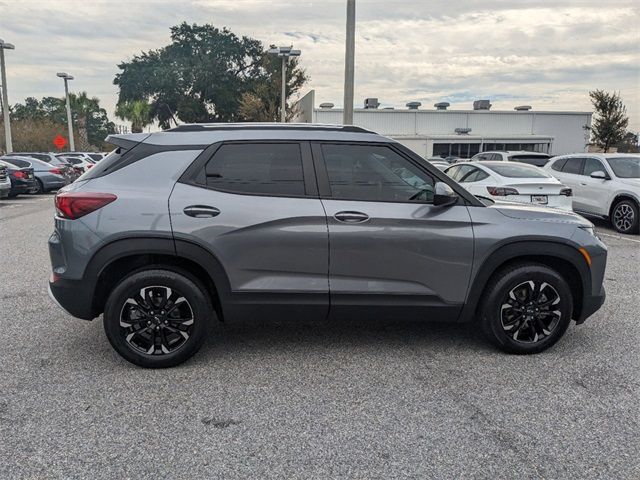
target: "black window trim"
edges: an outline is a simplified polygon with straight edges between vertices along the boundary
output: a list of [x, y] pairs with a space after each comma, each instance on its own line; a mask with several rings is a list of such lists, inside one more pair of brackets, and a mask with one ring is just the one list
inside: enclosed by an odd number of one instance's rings
[[448, 185], [460, 196], [456, 205], [462, 205], [486, 207], [483, 203], [449, 177], [446, 173], [427, 163], [413, 151], [401, 144], [393, 142], [381, 142], [326, 140], [310, 141], [313, 158], [313, 165], [315, 169], [320, 199], [358, 202], [391, 203], [414, 205], [434, 205], [427, 202], [413, 202], [386, 200], [372, 200], [341, 198], [332, 196], [327, 172], [322, 151], [322, 145], [376, 146], [388, 147], [423, 172], [434, 178], [434, 184], [439, 181]]
[[[196, 187], [224, 193], [239, 195], [265, 197], [296, 198], [318, 198], [318, 188], [316, 182], [311, 152], [311, 148], [308, 141], [301, 140], [273, 139], [252, 139], [248, 140], [224, 140], [210, 145], [203, 150], [186, 169], [178, 180], [178, 182]], [[303, 176], [303, 183], [305, 191], [305, 195], [288, 195], [273, 193], [257, 193], [242, 191], [238, 191], [211, 186], [197, 182], [196, 179], [199, 173], [222, 146], [235, 144], [298, 144], [300, 148]]]

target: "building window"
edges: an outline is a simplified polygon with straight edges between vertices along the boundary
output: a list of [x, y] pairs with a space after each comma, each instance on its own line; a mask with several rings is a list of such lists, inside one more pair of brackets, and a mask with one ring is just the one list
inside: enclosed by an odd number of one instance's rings
[[453, 156], [461, 158], [469, 158], [480, 152], [480, 143], [434, 143], [433, 148], [433, 156], [438, 156], [445, 158], [448, 156]]

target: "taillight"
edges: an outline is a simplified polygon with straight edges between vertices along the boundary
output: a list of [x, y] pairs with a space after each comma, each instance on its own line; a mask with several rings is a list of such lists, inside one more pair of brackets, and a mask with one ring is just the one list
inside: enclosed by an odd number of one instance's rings
[[515, 188], [507, 187], [486, 187], [488, 192], [492, 195], [496, 196], [519, 195], [519, 193]]
[[572, 190], [571, 188], [562, 188], [560, 191], [560, 195], [564, 195], [570, 197], [573, 195]]
[[25, 172], [19, 171], [15, 171], [14, 174], [15, 178], [27, 178], [27, 174]]
[[88, 169], [92, 168], [94, 164], [88, 164], [87, 166], [87, 170]]
[[60, 175], [64, 174], [63, 173], [63, 171], [61, 169], [57, 168], [51, 168], [53, 169], [49, 169], [49, 173]]
[[80, 192], [68, 192], [55, 195], [55, 205], [58, 216], [68, 219], [76, 219], [88, 214], [116, 200], [118, 196], [108, 193]]

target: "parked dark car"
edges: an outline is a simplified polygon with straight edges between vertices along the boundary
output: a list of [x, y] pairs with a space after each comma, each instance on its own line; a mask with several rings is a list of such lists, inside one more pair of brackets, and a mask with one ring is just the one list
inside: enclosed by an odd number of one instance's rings
[[37, 189], [34, 193], [44, 193], [52, 190], [56, 190], [65, 186], [72, 182], [71, 176], [65, 175], [61, 168], [49, 164], [43, 161], [28, 157], [23, 157], [5, 156], [0, 159], [21, 168], [33, 168], [36, 179]]
[[37, 183], [34, 174], [33, 168], [21, 168], [9, 163], [0, 160], [0, 166], [4, 166], [11, 182], [11, 188], [8, 196], [11, 198], [15, 197], [20, 194], [32, 193], [37, 190]]
[[59, 168], [63, 175], [69, 178], [71, 182], [76, 180], [81, 175], [77, 172], [76, 172], [72, 165], [62, 159], [58, 158], [55, 154], [50, 153], [30, 152], [14, 152], [10, 155], [15, 156], [28, 157], [43, 161], [57, 168]]

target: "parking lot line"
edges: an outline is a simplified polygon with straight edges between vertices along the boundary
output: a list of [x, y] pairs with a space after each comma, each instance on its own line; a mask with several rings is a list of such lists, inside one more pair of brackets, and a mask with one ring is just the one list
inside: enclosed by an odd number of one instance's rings
[[597, 231], [598, 235], [600, 235], [614, 238], [618, 239], [625, 240], [636, 243], [640, 243], [640, 240], [633, 239], [617, 235], [610, 234], [601, 232], [602, 231]]

